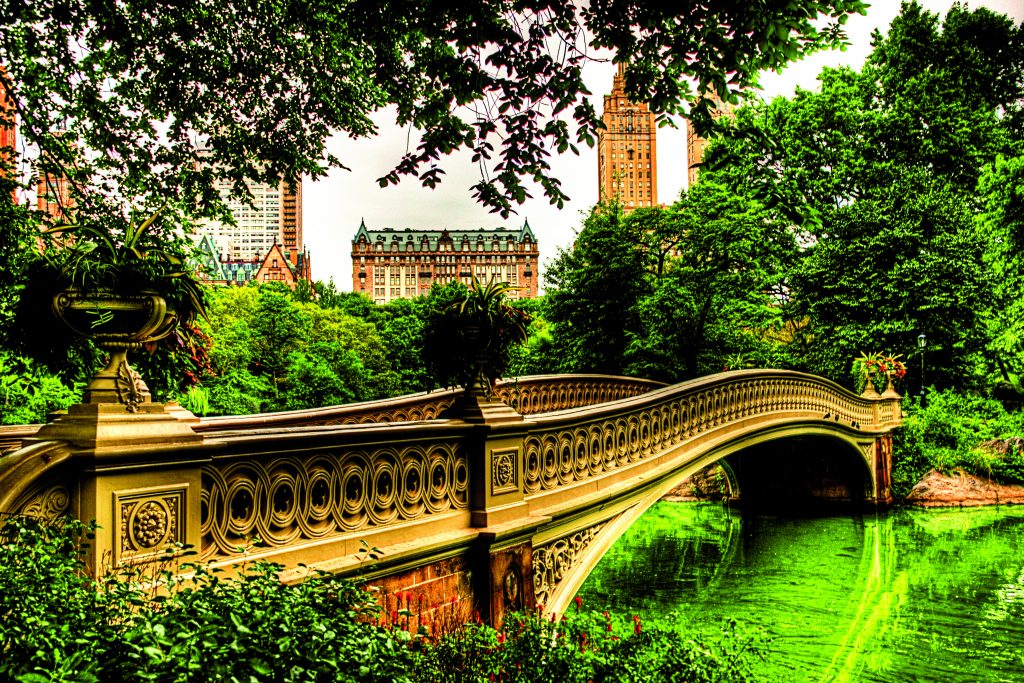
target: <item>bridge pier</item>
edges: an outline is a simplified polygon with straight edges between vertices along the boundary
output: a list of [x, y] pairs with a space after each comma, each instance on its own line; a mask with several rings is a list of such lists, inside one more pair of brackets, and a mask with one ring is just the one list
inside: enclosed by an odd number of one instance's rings
[[471, 525], [480, 531], [472, 556], [475, 569], [473, 588], [476, 608], [482, 619], [499, 628], [506, 613], [533, 607], [535, 603], [532, 578], [532, 535], [548, 518], [531, 516], [525, 497], [523, 443], [533, 424], [509, 406], [493, 397], [471, 392], [458, 400], [449, 414], [474, 425], [469, 449], [470, 487], [469, 504]]
[[874, 440], [873, 444], [875, 487], [875, 497], [873, 503], [886, 506], [891, 505], [893, 501], [891, 490], [892, 462], [893, 445], [891, 432], [877, 436]]

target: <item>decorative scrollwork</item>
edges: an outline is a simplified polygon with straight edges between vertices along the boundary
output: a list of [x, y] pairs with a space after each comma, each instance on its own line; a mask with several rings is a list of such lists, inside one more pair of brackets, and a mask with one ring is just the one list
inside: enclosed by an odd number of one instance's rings
[[534, 547], [532, 556], [533, 570], [533, 581], [535, 597], [538, 604], [547, 604], [550, 595], [567, 574], [578, 562], [582, 554], [605, 527], [608, 522], [603, 522], [556, 540], [541, 547]]
[[129, 364], [125, 358], [118, 367], [117, 374], [115, 379], [118, 401], [126, 406], [126, 410], [130, 413], [138, 412], [139, 407], [144, 401], [144, 394], [146, 387], [141, 377]]
[[492, 451], [492, 493], [495, 494], [510, 491], [518, 490], [518, 480], [515, 461], [518, 455], [518, 449]]
[[53, 520], [70, 514], [71, 497], [68, 486], [64, 483], [53, 483], [33, 488], [24, 494], [14, 507], [16, 513], [45, 520]]
[[204, 557], [232, 555], [256, 536], [269, 546], [320, 539], [369, 527], [381, 526], [468, 507], [468, 464], [460, 445], [451, 442], [434, 445], [322, 454], [311, 457], [284, 457], [267, 460], [234, 460], [206, 466], [202, 469], [201, 526]]
[[[550, 490], [600, 475], [611, 470], [627, 466], [676, 446], [687, 440], [752, 417], [792, 411], [824, 415], [853, 427], [874, 423], [871, 404], [812, 380], [801, 378], [740, 378], [715, 386], [698, 386], [655, 403], [627, 409], [617, 415], [580, 423], [577, 415], [573, 415], [573, 427], [541, 429], [527, 436], [523, 446], [524, 491], [528, 494]], [[607, 399], [609, 387], [598, 387], [597, 397]]]

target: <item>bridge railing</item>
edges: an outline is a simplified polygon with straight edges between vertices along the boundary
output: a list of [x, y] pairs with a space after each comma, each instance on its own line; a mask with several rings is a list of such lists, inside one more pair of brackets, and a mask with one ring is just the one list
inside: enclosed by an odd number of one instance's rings
[[[241, 429], [298, 426], [362, 424], [430, 420], [438, 418], [462, 392], [461, 387], [414, 394], [389, 399], [320, 408], [253, 415], [201, 418], [196, 431], [206, 433]], [[634, 378], [596, 375], [560, 375], [556, 376], [531, 376], [499, 380], [495, 387], [495, 396], [524, 415], [589, 405], [638, 395], [662, 387], [663, 383]]]
[[[44, 510], [47, 515], [70, 514], [101, 524], [93, 550], [93, 564], [147, 561], [171, 543], [201, 547], [204, 559], [226, 566], [263, 556], [295, 566], [301, 563], [336, 569], [349, 567], [362, 542], [388, 548], [392, 563], [466, 551], [484, 531], [494, 538], [529, 538], [535, 529], [611, 492], [659, 475], [682, 450], [697, 445], [707, 448], [735, 431], [765, 429], [777, 422], [842, 430], [869, 440], [900, 424], [899, 397], [859, 398], [827, 380], [794, 372], [761, 370], [725, 373], [669, 387], [643, 381], [595, 376], [538, 377], [498, 386], [498, 395], [532, 413], [491, 423], [441, 419], [372, 423], [369, 418], [414, 416], [413, 407], [438, 406], [454, 394], [412, 397], [386, 408], [383, 404], [265, 416], [203, 420], [161, 412], [166, 438], [151, 436], [147, 411], [130, 417], [119, 407], [91, 407], [103, 438], [88, 434], [75, 442], [39, 442], [0, 458], [0, 509], [9, 511]], [[536, 540], [538, 551], [567, 541], [554, 535]], [[540, 551], [535, 579], [550, 572]], [[348, 419], [359, 424], [330, 424]]]
[[[289, 555], [279, 551], [314, 546], [321, 556], [350, 556], [358, 550], [357, 538], [369, 538], [385, 528], [414, 527], [408, 534], [417, 538], [469, 527], [469, 453], [467, 438], [472, 428], [452, 420], [425, 424], [348, 426], [338, 429], [311, 427], [221, 433], [209, 460], [201, 465], [201, 499], [200, 528], [203, 560], [222, 561], [238, 557], [241, 548], [287, 560]], [[401, 541], [393, 532], [385, 542], [392, 544]], [[247, 549], [258, 538], [258, 547]], [[300, 561], [310, 560], [300, 552]]]
[[645, 395], [585, 409], [572, 409], [537, 415], [523, 445], [523, 492], [528, 496], [564, 488], [605, 475], [709, 434], [731, 430], [737, 426], [759, 424], [773, 419], [790, 421], [801, 417], [809, 421], [835, 423], [858, 433], [886, 432], [901, 421], [899, 397], [877, 400], [857, 396], [824, 378], [789, 371], [749, 370], [716, 374], [657, 390]]
[[[220, 416], [200, 418], [191, 425], [197, 433], [208, 434], [244, 429], [261, 429], [306, 426], [345, 425], [430, 420], [438, 418], [462, 392], [461, 387], [418, 393], [387, 399], [318, 408], [249, 415]], [[577, 374], [552, 376], [530, 376], [498, 380], [495, 389], [495, 396], [524, 415], [584, 406], [635, 396], [662, 387], [663, 383], [629, 377]], [[18, 449], [37, 432], [41, 425], [0, 426], [0, 454]]]
[[[352, 555], [355, 539], [378, 537], [390, 545], [405, 539], [404, 525], [416, 529], [415, 537], [469, 528], [469, 451], [479, 441], [471, 424], [435, 418], [460, 395], [456, 389], [346, 406], [260, 415], [199, 419], [179, 408], [163, 409], [162, 416], [174, 415], [185, 427], [163, 440], [147, 434], [149, 415], [117, 415], [103, 438], [89, 432], [79, 443], [39, 442], [0, 457], [0, 510], [38, 513], [48, 517], [70, 514], [85, 519], [95, 519], [112, 534], [93, 550], [112, 562], [145, 560], [171, 542], [201, 547], [204, 560], [231, 563], [237, 558], [265, 555], [282, 559], [307, 557], [310, 546], [321, 559], [332, 554]], [[638, 395], [664, 385], [634, 378], [587, 375], [529, 377], [499, 382], [495, 394], [528, 412], [580, 406]], [[33, 443], [38, 426], [10, 432]]]

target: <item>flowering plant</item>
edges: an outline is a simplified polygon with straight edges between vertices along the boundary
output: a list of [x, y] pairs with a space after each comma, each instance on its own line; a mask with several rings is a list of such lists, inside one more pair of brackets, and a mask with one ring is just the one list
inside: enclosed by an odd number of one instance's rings
[[862, 390], [868, 383], [874, 384], [876, 378], [885, 377], [887, 381], [901, 380], [905, 377], [907, 370], [906, 366], [900, 359], [900, 355], [886, 355], [880, 352], [870, 354], [862, 352], [860, 356], [854, 360], [854, 370], [858, 380], [858, 389]]
[[866, 380], [881, 375], [896, 379], [902, 379], [906, 374], [907, 370], [906, 366], [900, 359], [900, 355], [888, 356], [879, 352], [868, 354], [862, 352], [861, 356], [855, 359], [855, 366], [863, 375]]

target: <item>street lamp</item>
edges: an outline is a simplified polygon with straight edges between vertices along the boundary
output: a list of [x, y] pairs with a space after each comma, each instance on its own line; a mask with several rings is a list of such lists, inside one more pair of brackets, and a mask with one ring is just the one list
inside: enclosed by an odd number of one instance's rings
[[925, 359], [926, 337], [924, 333], [918, 335], [917, 339], [917, 343], [921, 356], [921, 382], [919, 395], [920, 399], [920, 406], [925, 408]]

